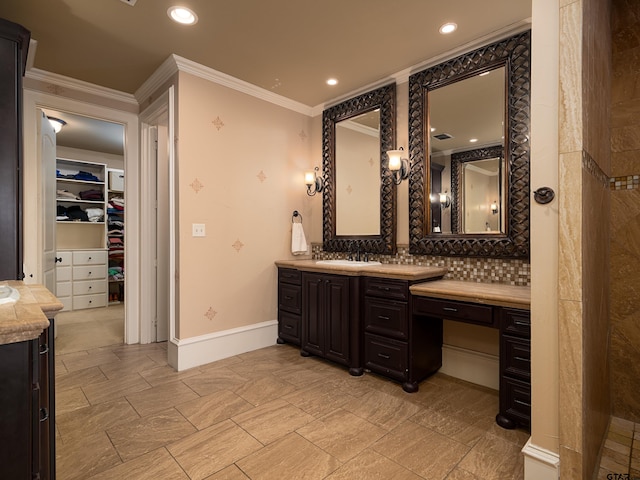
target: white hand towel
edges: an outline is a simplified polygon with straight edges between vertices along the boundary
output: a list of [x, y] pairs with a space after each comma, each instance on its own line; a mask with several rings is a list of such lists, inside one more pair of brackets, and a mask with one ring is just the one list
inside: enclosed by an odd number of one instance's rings
[[292, 240], [291, 249], [293, 255], [303, 255], [307, 253], [307, 244], [303, 228], [301, 223], [292, 223]]

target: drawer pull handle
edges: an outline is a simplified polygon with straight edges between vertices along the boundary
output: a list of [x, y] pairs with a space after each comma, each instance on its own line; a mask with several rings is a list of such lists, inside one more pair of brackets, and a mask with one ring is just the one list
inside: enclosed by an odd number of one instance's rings
[[378, 356], [384, 359], [390, 359], [390, 356], [385, 354], [379, 353]]
[[284, 325], [284, 328], [289, 329], [291, 329], [294, 328], [290, 325]]
[[518, 361], [525, 362], [530, 362], [530, 359], [526, 357], [524, 357], [514, 356], [514, 359]]
[[527, 408], [529, 408], [531, 407], [530, 403], [525, 402], [517, 399], [514, 399], [514, 403], [524, 406]]
[[519, 326], [529, 327], [529, 322], [520, 321], [516, 321], [515, 320], [514, 325]]
[[39, 354], [42, 355], [46, 354], [50, 351], [49, 350], [48, 344], [44, 344], [40, 346], [40, 349]]
[[443, 307], [444, 312], [445, 311], [452, 312], [456, 312], [458, 311], [457, 308], [447, 307]]
[[48, 420], [49, 416], [47, 408], [44, 408], [44, 407], [40, 409], [40, 422], [44, 422], [44, 421]]
[[379, 315], [379, 319], [384, 320], [390, 320], [390, 317], [381, 315]]
[[285, 298], [284, 296], [285, 300], [290, 300], [293, 298], [290, 296], [285, 296]]

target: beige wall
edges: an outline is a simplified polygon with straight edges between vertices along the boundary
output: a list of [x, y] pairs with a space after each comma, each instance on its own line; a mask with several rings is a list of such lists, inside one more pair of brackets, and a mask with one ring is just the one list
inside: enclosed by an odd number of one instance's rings
[[610, 359], [611, 366], [613, 415], [640, 423], [640, 320], [640, 192], [638, 182], [640, 171], [640, 61], [640, 37], [640, 3], [634, 0], [613, 0], [612, 16], [613, 54], [612, 114], [611, 127], [612, 142], [611, 176], [616, 177], [617, 184], [611, 192], [611, 214], [610, 218], [611, 244], [611, 336]]
[[560, 438], [561, 478], [590, 478], [597, 465], [599, 452], [609, 419], [609, 384], [607, 358], [609, 305], [608, 298], [609, 229], [603, 227], [608, 224], [609, 206], [608, 176], [609, 170], [609, 98], [607, 94], [610, 76], [609, 15], [608, 3], [598, 0], [580, 0], [573, 2], [565, 2], [560, 11], [560, 211], [559, 302]]
[[[182, 339], [276, 319], [276, 270], [273, 261], [290, 257], [292, 211], [302, 212], [305, 228], [310, 217], [310, 202], [305, 193], [303, 173], [310, 168], [310, 121], [309, 117], [182, 72], [179, 76], [179, 124], [177, 136], [178, 210], [179, 331]], [[191, 236], [193, 223], [205, 223], [206, 237], [197, 239]]]

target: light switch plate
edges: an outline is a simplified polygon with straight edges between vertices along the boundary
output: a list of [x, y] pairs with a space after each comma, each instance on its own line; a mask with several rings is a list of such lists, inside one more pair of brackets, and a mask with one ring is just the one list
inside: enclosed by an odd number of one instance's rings
[[192, 236], [195, 237], [205, 237], [205, 224], [194, 224], [196, 223], [192, 224]]

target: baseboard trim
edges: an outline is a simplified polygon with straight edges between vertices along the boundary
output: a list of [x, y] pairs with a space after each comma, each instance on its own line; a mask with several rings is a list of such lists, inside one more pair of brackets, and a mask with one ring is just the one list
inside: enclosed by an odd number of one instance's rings
[[178, 371], [184, 370], [202, 365], [243, 353], [274, 345], [277, 337], [277, 320], [272, 320], [244, 327], [236, 328], [201, 336], [184, 339], [172, 339], [168, 345], [168, 360], [170, 365]]
[[499, 357], [497, 356], [445, 344], [442, 348], [443, 363], [440, 372], [451, 376], [457, 378], [497, 390], [499, 389]]
[[522, 450], [524, 457], [524, 480], [558, 480], [560, 477], [559, 463], [560, 464], [559, 454], [545, 449], [532, 443], [530, 438], [525, 445]]

